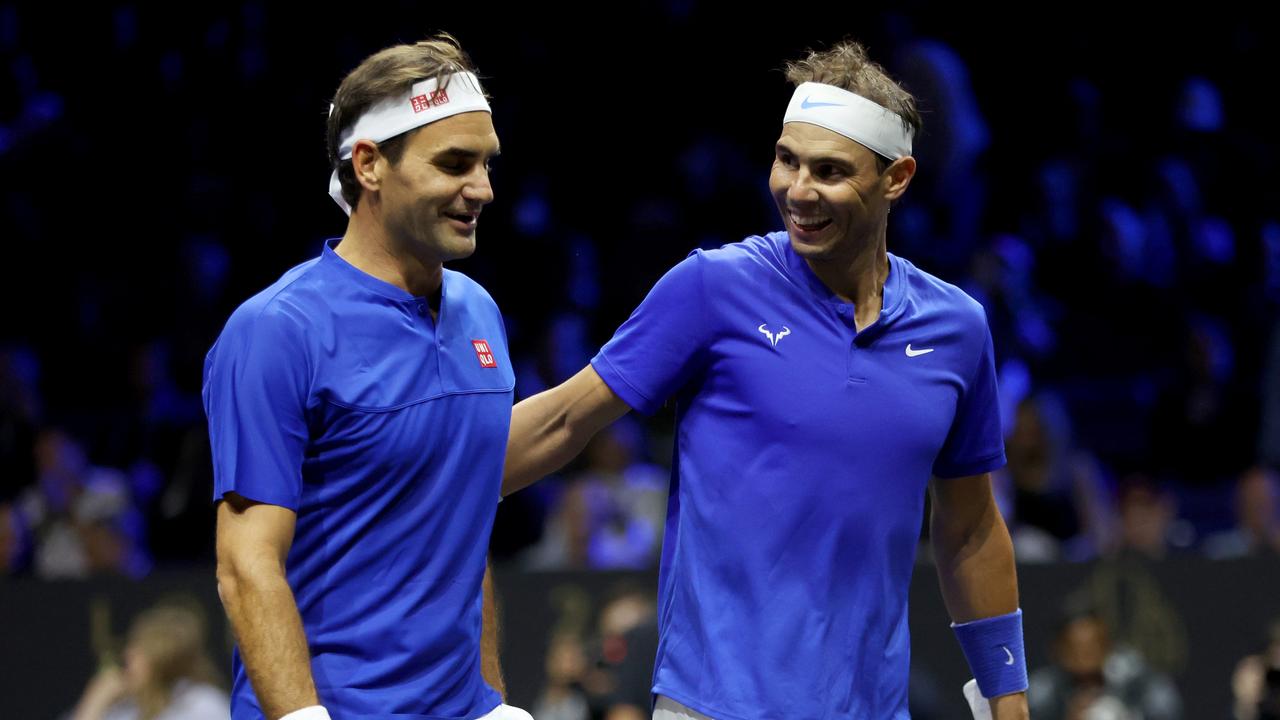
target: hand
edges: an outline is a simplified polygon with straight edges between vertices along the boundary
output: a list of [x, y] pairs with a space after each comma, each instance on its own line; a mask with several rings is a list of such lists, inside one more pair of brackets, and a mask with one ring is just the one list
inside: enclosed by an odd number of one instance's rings
[[1232, 686], [1236, 717], [1240, 720], [1254, 720], [1258, 715], [1257, 709], [1265, 691], [1265, 682], [1266, 666], [1261, 656], [1253, 655], [1244, 658], [1238, 663], [1232, 677]]
[[85, 690], [73, 716], [74, 720], [99, 720], [109, 708], [126, 695], [127, 687], [123, 674], [118, 667], [110, 666], [101, 669], [91, 680]]
[[989, 702], [993, 720], [1028, 720], [1029, 714], [1026, 692], [1013, 694], [1001, 696], [990, 700]]

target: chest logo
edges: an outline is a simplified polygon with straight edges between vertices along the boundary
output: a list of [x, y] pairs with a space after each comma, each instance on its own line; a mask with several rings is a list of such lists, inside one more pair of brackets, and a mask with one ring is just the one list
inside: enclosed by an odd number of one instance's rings
[[790, 329], [785, 326], [778, 332], [776, 334], [772, 332], [767, 328], [766, 324], [762, 323], [758, 328], [759, 332], [765, 335], [770, 342], [772, 346], [777, 347], [776, 346], [781, 339], [791, 333]]
[[913, 349], [909, 343], [905, 350], [905, 354], [909, 357], [915, 357], [935, 351], [933, 348], [921, 349]]
[[482, 339], [472, 340], [473, 347], [475, 351], [480, 364], [484, 368], [496, 368], [497, 364], [493, 353], [487, 341]]

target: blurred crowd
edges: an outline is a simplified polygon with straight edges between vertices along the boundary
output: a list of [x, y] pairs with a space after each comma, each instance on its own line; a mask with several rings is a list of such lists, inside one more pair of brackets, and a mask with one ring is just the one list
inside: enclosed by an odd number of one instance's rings
[[[964, 288], [985, 306], [995, 339], [1008, 458], [994, 485], [1021, 562], [1140, 561], [1192, 554], [1221, 559], [1280, 554], [1280, 151], [1248, 67], [1275, 66], [1275, 47], [1249, 18], [1215, 17], [1210, 28], [1179, 26], [1135, 52], [1121, 30], [1065, 28], [1011, 39], [958, 16], [908, 5], [849, 29], [918, 97], [926, 122], [915, 152], [922, 170], [891, 217], [889, 250]], [[257, 1], [178, 12], [125, 3], [92, 8], [88, 20], [68, 26], [56, 9], [0, 3], [0, 158], [0, 201], [11, 237], [0, 300], [7, 309], [0, 330], [0, 578], [144, 577], [158, 567], [212, 562], [211, 469], [200, 395], [202, 359], [232, 308], [343, 230], [324, 193], [323, 120], [329, 94], [356, 60], [415, 26], [354, 28], [320, 56], [296, 51], [294, 18]], [[476, 258], [458, 265], [489, 288], [505, 312], [521, 398], [555, 385], [582, 367], [664, 271], [695, 247], [713, 247], [781, 227], [764, 187], [771, 148], [787, 93], [775, 69], [830, 28], [770, 29], [754, 47], [714, 32], [722, 18], [706, 2], [658, 3], [635, 11], [636, 28], [659, 28], [674, 53], [654, 57], [644, 33], [608, 38], [481, 28], [403, 4], [392, 15], [456, 31], [487, 75], [504, 152]], [[648, 569], [661, 551], [672, 440], [670, 412], [653, 418], [628, 417], [599, 435], [570, 468], [501, 503], [491, 548], [496, 562], [531, 570]], [[538, 718], [634, 718], [646, 707], [654, 607], [650, 595], [623, 588], [591, 623], [579, 616], [554, 631]], [[1039, 718], [1180, 718], [1178, 692], [1151, 652], [1116, 639], [1116, 621], [1087, 608], [1067, 613], [1054, 644], [1054, 664], [1032, 675], [1033, 714]], [[1237, 719], [1279, 718], [1280, 636], [1275, 628], [1234, 674]], [[598, 88], [603, 122], [580, 129], [571, 148], [542, 139], [564, 136], [560, 118], [541, 112], [542, 83], [566, 67], [581, 68], [581, 83]], [[661, 91], [670, 108], [702, 99], [734, 109], [661, 124], [671, 111], [635, 102], [636, 79], [609, 57], [649, 57], [643, 79], [677, 77], [690, 65], [715, 67], [716, 88], [672, 83]], [[142, 686], [118, 677], [95, 680], [85, 697], [119, 700]], [[86, 82], [83, 63], [63, 55], [69, 45], [115, 83]], [[270, 182], [259, 182], [245, 166], [253, 154], [270, 155]], [[1007, 65], [1025, 57], [1039, 81], [1023, 86]], [[120, 150], [148, 115], [145, 151]], [[147, 616], [130, 642], [143, 649], [152, 633]], [[47, 190], [74, 181], [74, 195]]]
[[[1009, 460], [996, 485], [1021, 561], [1085, 560], [1129, 551], [1155, 557], [1187, 551], [1228, 558], [1280, 549], [1280, 332], [1275, 332], [1280, 288], [1280, 189], [1272, 171], [1280, 147], [1256, 119], [1257, 97], [1231, 68], [1267, 53], [1245, 19], [1227, 20], [1219, 54], [1158, 57], [1127, 70], [1106, 64], [1123, 49], [1104, 44], [1089, 63], [1067, 63], [1068, 35], [1042, 38], [1041, 83], [1014, 97], [1002, 90], [994, 63], [976, 39], [933, 37], [924, 12], [886, 13], [863, 30], [874, 54], [919, 97], [927, 122], [916, 149], [922, 170], [890, 223], [890, 250], [963, 287], [985, 305], [995, 335]], [[155, 128], [151, 141], [174, 150], [178, 169], [158, 192], [150, 228], [99, 237], [102, 213], [124, 199], [110, 190], [82, 200], [85, 213], [59, 212], [58, 199], [6, 174], [3, 200], [17, 243], [2, 300], [11, 309], [0, 335], [0, 573], [56, 578], [111, 573], [140, 577], [158, 564], [206, 562], [211, 550], [210, 469], [200, 396], [202, 359], [230, 310], [289, 265], [315, 255], [323, 236], [341, 232], [341, 220], [318, 191], [266, 192], [249, 187], [229, 157], [238, 140], [222, 131], [237, 115], [210, 107]], [[498, 193], [477, 257], [459, 266], [488, 285], [506, 312], [521, 398], [558, 383], [583, 366], [661, 273], [693, 247], [712, 247], [779, 227], [764, 184], [777, 113], [764, 111], [735, 125], [687, 123], [617, 149], [608, 189], [589, 192], [535, 140], [555, 122], [532, 110], [539, 88], [507, 77], [523, 59], [534, 75], [575, 48], [462, 33], [482, 69], [490, 68], [498, 126], [514, 159], [495, 176]], [[264, 4], [248, 2], [199, 14], [167, 36], [154, 32], [166, 14], [127, 3], [98, 9], [100, 28], [80, 38], [106, 68], [131, 75], [128, 88], [110, 87], [112, 103], [157, 107], [237, 94], [246, 103], [268, 102], [301, 125], [278, 148], [282, 168], [306, 154], [289, 185], [306, 186], [306, 172], [325, 177], [317, 112], [365, 38], [347, 37], [323, 66], [303, 79], [280, 37], [282, 18]], [[572, 468], [503, 504], [492, 544], [496, 559], [535, 569], [647, 567], [654, 563], [661, 543], [671, 419], [623, 422], [600, 437]], [[113, 139], [123, 121], [91, 114], [104, 89], [80, 87], [80, 72], [36, 39], [61, 18], [40, 9], [3, 5], [0, 59], [15, 80], [0, 106], [0, 164], [17, 169], [31, 160], [117, 167]], [[713, 17], [697, 3], [654, 7], [641, 19], [693, 38]], [[765, 72], [724, 79], [730, 90], [786, 91]], [[47, 291], [48, 275], [24, 268], [64, 267], [63, 287]], [[1139, 88], [1122, 80], [1154, 66], [1162, 71]], [[140, 179], [132, 166], [118, 168], [122, 185]], [[707, 39], [690, 63], [719, 48]], [[785, 58], [763, 57], [766, 71]]]

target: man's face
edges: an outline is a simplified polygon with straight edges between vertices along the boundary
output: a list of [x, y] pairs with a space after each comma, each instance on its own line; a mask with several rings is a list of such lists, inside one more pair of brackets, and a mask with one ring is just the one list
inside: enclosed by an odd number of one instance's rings
[[452, 116], [424, 126], [409, 137], [399, 162], [384, 169], [380, 194], [387, 231], [394, 240], [422, 259], [442, 262], [467, 257], [475, 251], [477, 223], [482, 209], [494, 196], [489, 177], [489, 163], [499, 152], [499, 143], [489, 112], [469, 112]]
[[1106, 627], [1095, 618], [1087, 617], [1074, 620], [1062, 631], [1058, 640], [1058, 648], [1059, 660], [1065, 670], [1074, 677], [1082, 679], [1091, 679], [1100, 678], [1109, 649], [1109, 643]]
[[834, 132], [808, 123], [793, 122], [785, 124], [777, 144], [769, 182], [771, 192], [787, 228], [792, 246], [799, 255], [811, 260], [829, 260], [853, 255], [861, 247], [863, 239], [882, 223], [890, 202], [885, 196], [888, 175], [878, 172], [875, 154], [864, 146]]

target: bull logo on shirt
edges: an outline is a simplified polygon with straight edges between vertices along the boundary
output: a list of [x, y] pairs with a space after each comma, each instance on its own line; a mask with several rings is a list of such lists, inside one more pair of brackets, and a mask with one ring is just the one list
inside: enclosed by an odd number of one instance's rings
[[758, 328], [758, 331], [765, 335], [771, 343], [774, 348], [782, 338], [790, 334], [791, 332], [789, 328], [785, 326], [778, 332], [776, 334], [772, 332], [767, 328], [766, 324], [762, 323]]

